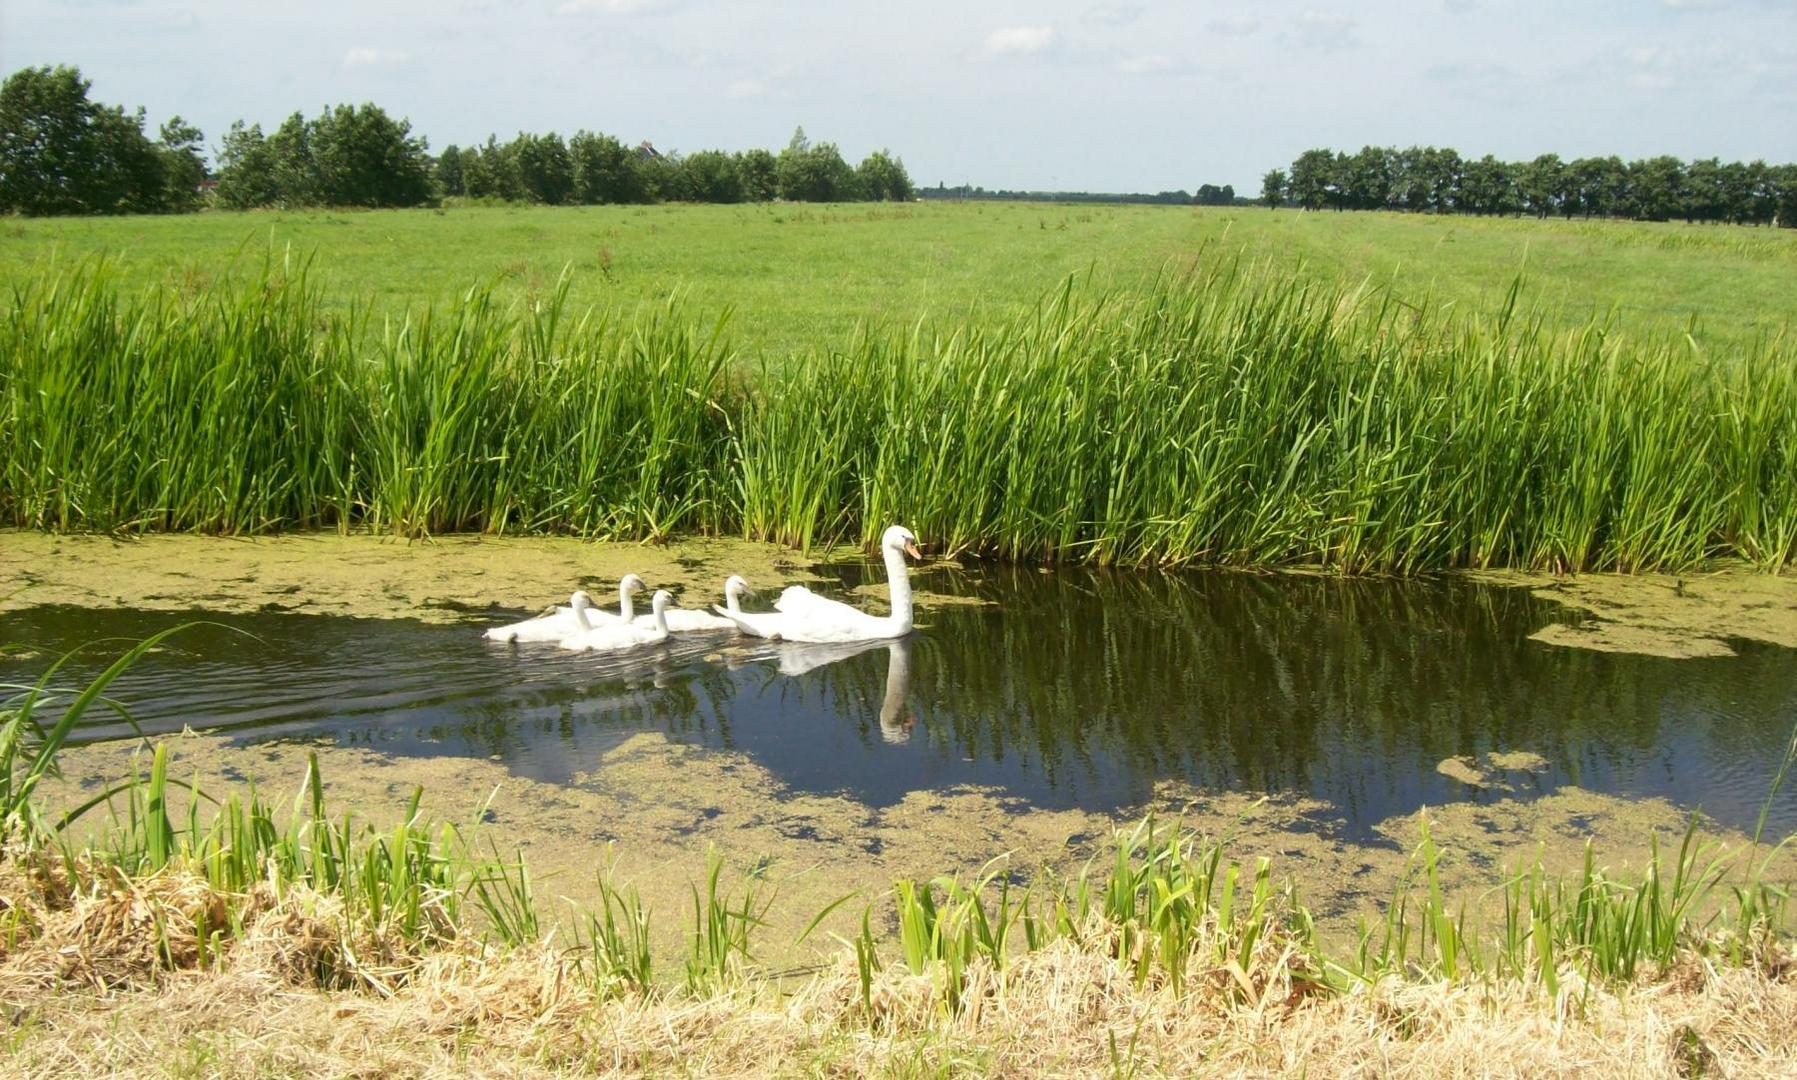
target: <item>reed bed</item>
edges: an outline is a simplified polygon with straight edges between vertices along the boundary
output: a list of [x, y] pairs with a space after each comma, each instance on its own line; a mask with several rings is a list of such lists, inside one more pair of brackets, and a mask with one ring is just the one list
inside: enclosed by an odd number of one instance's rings
[[1566, 333], [1512, 301], [1492, 319], [1406, 303], [1385, 292], [1319, 286], [1260, 267], [1221, 260], [1132, 291], [1101, 293], [1072, 279], [1027, 314], [1003, 325], [866, 327], [850, 340], [750, 372], [734, 361], [725, 324], [695, 325], [676, 302], [632, 315], [569, 312], [566, 280], [533, 301], [502, 310], [486, 290], [396, 323], [328, 312], [305, 268], [271, 264], [258, 282], [124, 295], [104, 264], [38, 277], [14, 293], [0, 330], [0, 520], [30, 528], [243, 533], [318, 527], [399, 533], [538, 531], [617, 539], [728, 532], [802, 546], [860, 539], [899, 519], [942, 550], [1029, 561], [1117, 564], [1315, 565], [1350, 573], [1500, 566], [1571, 571], [1681, 569], [1728, 556], [1777, 572], [1797, 556], [1797, 365], [1781, 339], [1738, 355], [1708, 357], [1691, 341], [1626, 339], [1600, 320]]

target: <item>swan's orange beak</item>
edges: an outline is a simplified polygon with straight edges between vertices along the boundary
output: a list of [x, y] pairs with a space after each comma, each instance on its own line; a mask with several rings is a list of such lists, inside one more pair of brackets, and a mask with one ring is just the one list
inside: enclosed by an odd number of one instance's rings
[[915, 542], [907, 541], [903, 549], [913, 558], [921, 561], [922, 555]]

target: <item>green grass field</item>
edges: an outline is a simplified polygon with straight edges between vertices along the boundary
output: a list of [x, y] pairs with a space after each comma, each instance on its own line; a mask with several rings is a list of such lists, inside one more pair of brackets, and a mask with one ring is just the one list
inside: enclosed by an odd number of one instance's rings
[[237, 272], [257, 273], [267, 252], [310, 258], [331, 304], [367, 303], [381, 313], [445, 303], [475, 284], [496, 284], [500, 299], [544, 293], [571, 266], [573, 306], [634, 305], [682, 292], [689, 311], [705, 317], [732, 308], [730, 341], [744, 353], [779, 356], [843, 342], [861, 321], [909, 322], [925, 316], [956, 324], [1013, 314], [1032, 305], [1069, 273], [1090, 272], [1098, 286], [1129, 286], [1199, 257], [1243, 254], [1332, 283], [1394, 284], [1399, 296], [1488, 312], [1501, 305], [1515, 275], [1525, 273], [1524, 303], [1545, 305], [1566, 326], [1612, 310], [1631, 336], [1658, 337], [1687, 332], [1712, 352], [1737, 352], [1797, 321], [1797, 231], [1718, 226], [1461, 218], [1174, 207], [933, 204], [840, 206], [452, 207], [441, 211], [206, 213], [197, 216], [12, 220], [0, 245], [0, 282], [11, 286], [38, 275], [45, 263], [112, 255], [127, 287], [160, 280], [191, 288]]

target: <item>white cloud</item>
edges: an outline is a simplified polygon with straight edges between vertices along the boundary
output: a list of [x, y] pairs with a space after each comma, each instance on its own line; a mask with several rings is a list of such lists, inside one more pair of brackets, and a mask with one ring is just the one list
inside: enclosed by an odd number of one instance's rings
[[368, 47], [351, 47], [344, 55], [342, 63], [345, 68], [366, 67], [390, 67], [402, 65], [408, 62], [412, 56], [409, 52]]
[[609, 14], [629, 14], [646, 13], [667, 10], [675, 6], [675, 0], [565, 0], [553, 10], [560, 15], [574, 15], [595, 12]]
[[1297, 36], [1300, 42], [1309, 46], [1325, 49], [1338, 49], [1354, 43], [1356, 20], [1345, 14], [1309, 9], [1294, 18]]
[[1117, 69], [1124, 74], [1146, 74], [1165, 71], [1173, 67], [1173, 62], [1168, 56], [1156, 54], [1126, 58], [1118, 63]]
[[1697, 10], [1715, 8], [1723, 6], [1721, 0], [1662, 0], [1663, 7], [1674, 10]]
[[999, 54], [1031, 54], [1040, 52], [1049, 46], [1054, 36], [1053, 28], [1048, 26], [1021, 26], [996, 29], [986, 37], [986, 48], [991, 52]]
[[1237, 36], [1245, 36], [1253, 33], [1260, 27], [1260, 20], [1254, 16], [1243, 14], [1235, 14], [1210, 20], [1206, 26], [1214, 32]]
[[1137, 21], [1143, 13], [1143, 9], [1140, 5], [1128, 4], [1104, 3], [1089, 9], [1083, 15], [1084, 21], [1109, 26], [1123, 26]]
[[725, 96], [734, 99], [746, 99], [764, 96], [768, 91], [767, 84], [759, 80], [752, 79], [736, 80], [725, 88]]

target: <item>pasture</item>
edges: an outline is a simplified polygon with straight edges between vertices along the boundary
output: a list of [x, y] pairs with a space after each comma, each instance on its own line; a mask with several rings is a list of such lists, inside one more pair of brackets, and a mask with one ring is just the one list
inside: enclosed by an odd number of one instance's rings
[[1331, 286], [1389, 286], [1406, 302], [1488, 313], [1502, 308], [1519, 273], [1524, 307], [1542, 307], [1563, 327], [1611, 317], [1632, 337], [1691, 337], [1711, 353], [1739, 353], [1797, 321], [1797, 231], [1728, 226], [1270, 211], [1265, 209], [970, 203], [540, 207], [458, 205], [439, 210], [206, 213], [193, 216], [25, 219], [9, 221], [0, 251], [0, 282], [15, 285], [40, 275], [48, 261], [63, 264], [100, 255], [114, 258], [126, 288], [161, 282], [189, 290], [260, 269], [265, 256], [309, 260], [330, 304], [370, 306], [379, 315], [446, 304], [473, 286], [491, 286], [500, 301], [543, 294], [570, 268], [572, 309], [652, 304], [678, 292], [696, 314], [710, 319], [730, 309], [730, 341], [746, 355], [779, 357], [841, 342], [862, 322], [909, 323], [924, 317], [947, 325], [1002, 318], [1028, 308], [1070, 274], [1087, 274], [1096, 288], [1135, 288], [1170, 267], [1239, 256]]

